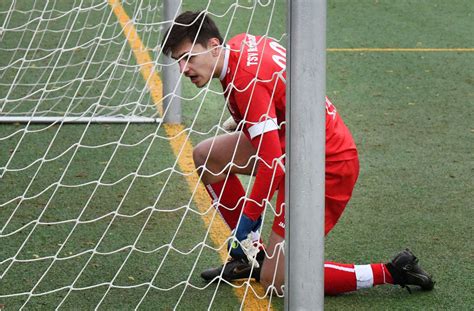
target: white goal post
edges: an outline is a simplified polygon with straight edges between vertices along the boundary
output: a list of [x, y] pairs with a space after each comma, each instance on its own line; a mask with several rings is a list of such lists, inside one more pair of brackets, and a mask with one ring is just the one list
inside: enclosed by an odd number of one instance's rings
[[285, 310], [324, 310], [324, 223], [325, 159], [325, 112], [324, 105], [316, 105], [325, 101], [326, 71], [326, 0], [312, 0], [310, 1], [288, 1], [288, 41], [287, 72], [288, 76], [287, 87], [287, 119], [289, 123], [287, 130], [288, 161], [286, 165], [287, 171], [287, 190], [286, 203], [289, 207], [286, 216], [286, 285], [287, 283], [285, 306]]

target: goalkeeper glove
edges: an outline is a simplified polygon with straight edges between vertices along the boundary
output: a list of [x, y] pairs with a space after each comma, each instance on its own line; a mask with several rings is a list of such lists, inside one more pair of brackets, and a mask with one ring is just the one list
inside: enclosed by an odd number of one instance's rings
[[[255, 257], [259, 250], [258, 244], [260, 239], [260, 234], [259, 230], [261, 226], [262, 221], [261, 217], [254, 221], [244, 214], [243, 214], [240, 219], [238, 226], [235, 231], [235, 237], [229, 241], [230, 254], [233, 258], [238, 259], [246, 257], [250, 262], [256, 262]], [[259, 266], [257, 262], [256, 267]]]

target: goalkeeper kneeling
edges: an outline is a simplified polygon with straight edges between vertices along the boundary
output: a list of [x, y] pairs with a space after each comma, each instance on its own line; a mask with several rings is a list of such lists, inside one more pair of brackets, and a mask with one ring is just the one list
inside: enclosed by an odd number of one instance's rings
[[[203, 182], [214, 204], [233, 233], [229, 239], [230, 260], [222, 266], [204, 271], [201, 275], [206, 281], [247, 279], [253, 278], [262, 283], [266, 289], [282, 294], [284, 283], [285, 189], [284, 185], [286, 85], [286, 50], [274, 39], [242, 33], [224, 43], [216, 25], [205, 12], [184, 12], [176, 18], [175, 22], [165, 35], [162, 45], [164, 53], [178, 62], [181, 73], [187, 77], [198, 87], [207, 87], [213, 78], [220, 80], [232, 120], [223, 125], [224, 134], [203, 141], [194, 148], [193, 159]], [[357, 149], [351, 134], [333, 104], [327, 98], [324, 103], [315, 101], [314, 105], [326, 105], [325, 235], [334, 227], [348, 203], [359, 174], [359, 165]], [[432, 278], [417, 265], [418, 260], [408, 249], [396, 255], [391, 262], [360, 265], [326, 262], [324, 266], [325, 293], [332, 295], [382, 284], [416, 285], [425, 290], [431, 290], [434, 285]], [[259, 236], [264, 215], [275, 215], [269, 240], [264, 244]], [[237, 174], [256, 176], [250, 193], [246, 193]], [[269, 204], [277, 191], [276, 207]]]

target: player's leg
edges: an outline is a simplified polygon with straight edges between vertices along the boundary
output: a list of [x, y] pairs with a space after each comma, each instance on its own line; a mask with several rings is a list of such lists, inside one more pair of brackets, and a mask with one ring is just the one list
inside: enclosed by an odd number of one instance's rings
[[[408, 250], [399, 253], [390, 263], [381, 263], [361, 265], [326, 262], [324, 266], [325, 295], [334, 295], [384, 284], [397, 284], [403, 287], [407, 285], [416, 285], [420, 287], [424, 290], [432, 290], [434, 283], [432, 279], [423, 269], [417, 265], [418, 259]], [[325, 234], [328, 234], [337, 222], [342, 214], [350, 198], [358, 176], [359, 170], [359, 163], [357, 158], [352, 160], [333, 162], [326, 163], [326, 178], [325, 183], [326, 187], [325, 202]]]
[[[388, 263], [381, 263], [360, 265], [329, 262], [324, 262], [324, 289], [325, 295], [335, 295], [372, 287], [384, 284], [397, 284], [409, 289], [408, 285], [413, 285], [418, 286], [423, 290], [429, 290], [433, 289], [434, 283], [430, 275], [421, 268], [418, 264], [418, 260], [409, 250], [405, 250], [396, 255], [394, 259]], [[279, 294], [283, 294], [284, 277], [285, 273], [284, 269], [285, 257], [282, 249], [284, 240], [284, 229], [274, 226], [280, 222], [276, 220], [266, 249], [268, 255], [265, 259], [261, 270], [260, 281], [265, 288], [268, 294], [270, 289], [279, 292]]]
[[[284, 178], [280, 184], [278, 190], [277, 204], [275, 208], [277, 215], [274, 219], [273, 231], [276, 231], [281, 235], [278, 236], [272, 232], [269, 241], [269, 246], [265, 248], [269, 258], [265, 258], [267, 270], [271, 275], [271, 280], [275, 280], [276, 284], [281, 292], [281, 287], [284, 281], [284, 258], [283, 251], [274, 248], [279, 245], [284, 246], [280, 243], [284, 240], [284, 192]], [[201, 277], [208, 281], [217, 280], [218, 275], [228, 281], [253, 278], [258, 281], [260, 280], [261, 272], [265, 256], [265, 250], [261, 249], [256, 258], [260, 265], [259, 268], [250, 265], [246, 258], [231, 258], [229, 262], [220, 267], [209, 269], [201, 273]], [[265, 279], [263, 282], [270, 280], [270, 276], [264, 273]], [[276, 270], [280, 271], [275, 274]], [[279, 263], [278, 258], [281, 260]]]
[[359, 164], [358, 157], [350, 160], [333, 162], [327, 162], [325, 168], [325, 235], [327, 235], [334, 227], [340, 218], [352, 195], [352, 193], [359, 175]]
[[279, 295], [283, 295], [284, 291], [283, 287], [285, 283], [285, 266], [284, 243], [284, 238], [280, 234], [272, 230], [266, 249], [266, 256], [263, 263], [260, 274], [260, 282], [265, 289], [268, 295], [272, 291], [276, 292]]
[[[344, 211], [346, 206], [350, 199], [359, 174], [359, 163], [357, 158], [345, 161], [329, 162], [326, 163], [325, 185], [325, 236], [332, 230]], [[324, 286], [326, 295], [334, 295], [380, 284], [391, 282], [391, 277], [383, 264], [363, 265], [346, 264], [331, 262], [324, 263]]]
[[[400, 253], [389, 263], [381, 263], [360, 265], [325, 262], [324, 267], [324, 286], [326, 295], [335, 295], [383, 284], [397, 284], [402, 286], [415, 285], [424, 290], [432, 290], [434, 283], [432, 279], [418, 264], [418, 259], [407, 249]], [[359, 164], [357, 159], [326, 165], [326, 178], [325, 233], [327, 234], [336, 224], [352, 194], [353, 189], [357, 179], [359, 170]], [[283, 242], [285, 233], [284, 222], [285, 207], [284, 202], [284, 182], [279, 191], [276, 205], [281, 207], [274, 220], [273, 229], [267, 248], [267, 252], [270, 256], [265, 258], [260, 276], [260, 281], [266, 289], [271, 288], [281, 293], [284, 282], [284, 266], [285, 256], [278, 246]]]
[[411, 292], [408, 285], [414, 285], [419, 287], [423, 290], [432, 290], [435, 282], [433, 281], [431, 276], [418, 265], [418, 258], [408, 249], [397, 254], [392, 261], [385, 263], [369, 264], [363, 265], [345, 264], [330, 262], [325, 262], [324, 269], [325, 295], [335, 295], [366, 288], [370, 288], [378, 285], [389, 284], [399, 285], [406, 288]]
[[[325, 295], [336, 295], [385, 284], [390, 284], [399, 285], [406, 288], [410, 291], [408, 285], [414, 285], [419, 287], [423, 290], [432, 290], [434, 286], [434, 282], [431, 276], [418, 265], [418, 260], [411, 251], [405, 250], [396, 255], [392, 261], [387, 263], [381, 263], [360, 265], [329, 262], [324, 262], [324, 291]], [[285, 257], [282, 249], [284, 240], [280, 233], [272, 231], [267, 249], [268, 257], [265, 258], [260, 276], [260, 281], [268, 293], [271, 289], [279, 294], [283, 294], [283, 290], [285, 271]]]
[[276, 292], [277, 294], [282, 295], [283, 293], [283, 287], [285, 280], [285, 260], [284, 249], [285, 227], [285, 182], [283, 179], [279, 186], [275, 210], [275, 216], [273, 222], [272, 229], [266, 250], [266, 255], [262, 265], [260, 276], [260, 281], [266, 290], [267, 291], [271, 290]]
[[245, 135], [240, 132], [235, 132], [207, 139], [197, 145], [193, 151], [193, 158], [195, 165], [208, 192], [216, 207], [230, 228], [234, 229], [239, 219], [245, 195], [244, 189], [239, 179], [235, 174], [251, 174], [255, 162], [253, 157], [257, 152]]
[[[270, 289], [277, 291], [280, 295], [282, 292], [282, 286], [284, 283], [284, 265], [285, 257], [283, 252], [279, 252], [278, 246], [284, 241], [285, 229], [284, 223], [285, 219], [284, 191], [284, 187], [280, 187], [277, 201], [281, 207], [280, 212], [275, 216], [273, 224], [271, 236], [267, 248], [267, 256], [264, 261], [260, 276], [260, 281], [267, 291]], [[362, 286], [365, 279], [365, 274], [360, 274], [366, 272], [365, 266], [354, 268], [354, 265], [349, 265], [329, 262], [324, 265], [325, 272], [324, 276], [325, 280], [325, 294], [337, 294], [356, 290]], [[330, 205], [332, 214], [327, 215], [330, 219], [326, 221], [325, 233], [329, 232], [337, 221], [345, 206], [337, 206], [334, 210], [334, 206]], [[357, 276], [361, 280], [357, 283]], [[329, 209], [326, 203], [326, 210]]]
[[[205, 140], [196, 146], [193, 151], [193, 160], [203, 183], [211, 198], [215, 206], [231, 230], [235, 228], [241, 213], [245, 196], [245, 191], [241, 183], [236, 174], [241, 174], [250, 175], [254, 169], [255, 161], [253, 157], [257, 152], [245, 135], [240, 132], [233, 132], [235, 133], [226, 134]], [[224, 265], [206, 270], [201, 273], [201, 277], [207, 281], [216, 280], [219, 275], [229, 281], [240, 278], [248, 278], [252, 270], [244, 259], [232, 259]], [[258, 279], [259, 274], [259, 270], [255, 270], [252, 276]], [[260, 259], [263, 260], [263, 254], [260, 254]]]
[[[396, 255], [392, 261], [387, 263], [383, 263], [360, 265], [329, 262], [324, 262], [324, 291], [325, 295], [336, 295], [385, 284], [391, 284], [398, 285], [409, 288], [408, 285], [414, 285], [419, 287], [423, 290], [432, 290], [434, 286], [434, 282], [431, 276], [418, 265], [418, 261], [414, 254], [409, 250], [405, 250]], [[267, 247], [267, 252], [269, 256], [265, 258], [260, 276], [260, 281], [267, 291], [274, 290], [281, 294], [283, 293], [284, 278], [285, 272], [284, 267], [285, 257], [281, 248], [284, 241], [283, 237], [273, 231], [270, 237], [269, 244]]]
[[201, 180], [205, 184], [212, 184], [226, 179], [229, 169], [232, 174], [241, 174], [250, 175], [253, 169], [254, 161], [252, 157], [256, 155], [256, 150], [246, 136], [241, 132], [235, 132], [226, 134], [207, 139], [199, 143], [193, 150], [193, 159], [199, 174], [202, 174]]

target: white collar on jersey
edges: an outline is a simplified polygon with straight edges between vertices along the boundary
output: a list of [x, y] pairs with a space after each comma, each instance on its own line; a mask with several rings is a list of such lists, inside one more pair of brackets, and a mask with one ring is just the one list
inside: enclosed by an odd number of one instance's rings
[[225, 78], [227, 71], [229, 59], [230, 51], [230, 47], [227, 45], [226, 45], [223, 47], [225, 52], [224, 58], [224, 62], [222, 70], [220, 74], [219, 78], [221, 81]]

